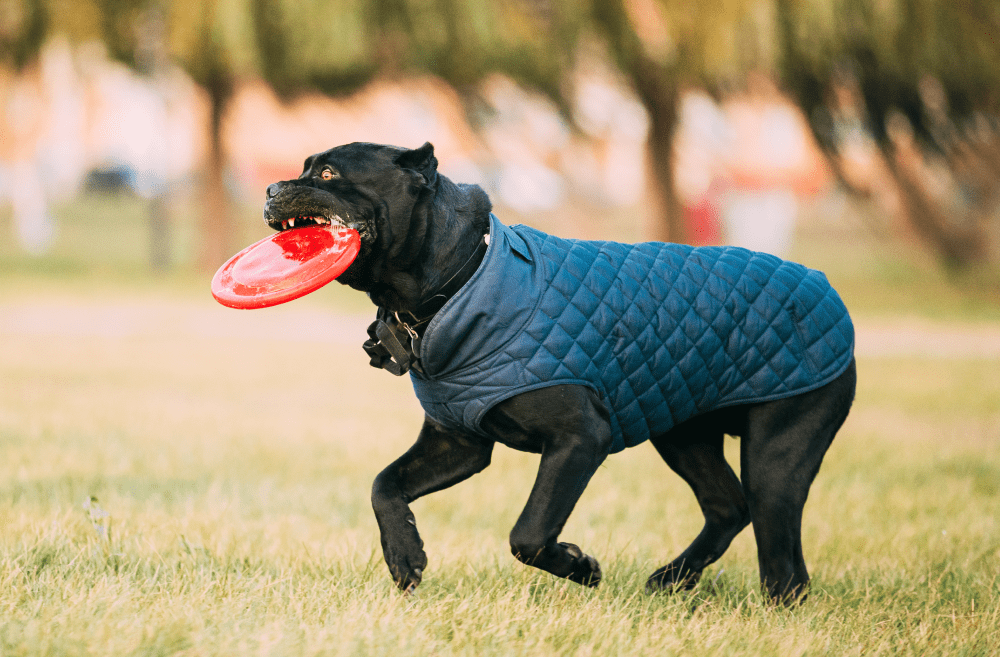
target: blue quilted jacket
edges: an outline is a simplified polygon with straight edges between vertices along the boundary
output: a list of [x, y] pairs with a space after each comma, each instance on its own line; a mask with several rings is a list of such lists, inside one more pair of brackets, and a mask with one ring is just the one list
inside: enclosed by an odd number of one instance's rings
[[580, 384], [594, 388], [609, 409], [614, 439], [611, 453], [637, 444], [699, 414], [725, 406], [778, 399], [806, 392], [830, 382], [846, 369], [853, 358], [854, 330], [847, 310], [822, 273], [771, 255], [734, 247], [696, 247], [665, 243], [627, 244], [557, 238], [526, 226], [507, 227], [491, 216], [491, 243], [477, 272], [431, 321], [422, 339], [422, 373], [410, 371], [415, 392], [426, 413], [438, 423], [482, 434], [479, 424], [485, 413], [498, 402], [523, 392], [557, 384]]

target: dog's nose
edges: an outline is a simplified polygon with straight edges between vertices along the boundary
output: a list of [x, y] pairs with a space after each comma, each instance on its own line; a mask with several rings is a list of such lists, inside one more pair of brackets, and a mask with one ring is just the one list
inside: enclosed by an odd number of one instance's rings
[[270, 199], [275, 196], [280, 192], [282, 187], [280, 183], [271, 183], [266, 189], [266, 198]]

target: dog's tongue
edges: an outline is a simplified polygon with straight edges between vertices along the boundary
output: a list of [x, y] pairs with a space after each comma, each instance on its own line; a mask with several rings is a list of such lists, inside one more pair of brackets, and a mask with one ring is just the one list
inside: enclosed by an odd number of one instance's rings
[[252, 309], [272, 306], [287, 302], [310, 293], [334, 280], [348, 268], [360, 252], [360, 236], [356, 230], [342, 226], [321, 226], [313, 225], [276, 233], [242, 250], [223, 265], [214, 276], [211, 287], [214, 298], [225, 306], [241, 309]]

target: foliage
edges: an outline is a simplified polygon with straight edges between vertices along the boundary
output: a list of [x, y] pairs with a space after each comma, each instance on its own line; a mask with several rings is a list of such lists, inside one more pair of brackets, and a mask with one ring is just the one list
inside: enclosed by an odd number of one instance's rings
[[33, 60], [48, 33], [48, 16], [42, 5], [43, 0], [7, 0], [0, 8], [0, 65], [5, 65], [20, 69]]
[[259, 51], [260, 72], [279, 95], [287, 98], [307, 89], [332, 94], [341, 94], [355, 90], [369, 80], [376, 72], [372, 40], [366, 32], [363, 20], [369, 5], [361, 0], [348, 0], [332, 3], [315, 0], [296, 2], [289, 0], [254, 0], [250, 3], [253, 31]]
[[[176, 0], [9, 0], [0, 16], [0, 43], [6, 63], [23, 66], [51, 32], [65, 32], [77, 40], [101, 38], [115, 57], [145, 71], [168, 57], [183, 66], [208, 92], [212, 103], [212, 177], [216, 200], [206, 203], [206, 243], [223, 240], [228, 226], [222, 201], [220, 125], [235, 83], [241, 78], [262, 75], [285, 99], [310, 91], [347, 94], [375, 78], [430, 72], [470, 95], [483, 78], [497, 71], [549, 96], [570, 117], [573, 98], [572, 80], [584, 53], [599, 51], [615, 64], [622, 80], [633, 88], [649, 114], [653, 193], [658, 196], [666, 228], [659, 237], [682, 241], [687, 236], [673, 182], [673, 138], [681, 90], [692, 84], [717, 91], [729, 88], [752, 69], [776, 69], [806, 115], [842, 182], [855, 192], [884, 201], [883, 212], [897, 211], [952, 265], [1000, 261], [1000, 6], [993, 0], [507, 0]], [[877, 163], [861, 168], [848, 157], [859, 133], [870, 139]]]
[[[857, 191], [870, 194], [874, 185], [885, 185], [901, 199], [903, 214], [948, 264], [960, 266], [975, 262], [1000, 262], [1000, 6], [992, 0], [891, 0], [875, 3], [862, 0], [777, 0], [783, 47], [781, 71], [812, 123], [819, 143], [830, 153], [843, 181]], [[871, 137], [881, 156], [882, 180], [855, 180], [842, 156], [856, 143], [858, 130]]]
[[323, 2], [294, 3], [289, 0], [253, 0], [255, 26], [263, 76], [285, 97], [316, 89], [327, 93], [349, 92], [376, 74], [390, 76], [426, 72], [440, 77], [468, 95], [474, 95], [476, 85], [490, 74], [503, 73], [530, 89], [546, 94], [571, 119], [574, 93], [572, 86], [581, 53], [601, 47], [617, 63], [622, 79], [635, 89], [651, 117], [650, 146], [654, 155], [654, 191], [662, 196], [667, 236], [678, 241], [685, 240], [685, 227], [673, 189], [673, 136], [680, 88], [686, 83], [718, 84], [755, 62], [741, 48], [755, 22], [746, 20], [753, 0], [697, 2], [693, 0], [594, 0], [584, 3], [568, 0], [506, 0], [502, 2], [447, 0], [383, 0], [339, 3]]
[[375, 75], [391, 76], [428, 73], [441, 77], [459, 89], [468, 89], [493, 72], [502, 72], [559, 100], [581, 20], [572, 2], [464, 2], [457, 0], [386, 0], [342, 2], [315, 0], [303, 4], [286, 0], [253, 0], [252, 5], [263, 76], [285, 97], [312, 90], [335, 94], [351, 91]]

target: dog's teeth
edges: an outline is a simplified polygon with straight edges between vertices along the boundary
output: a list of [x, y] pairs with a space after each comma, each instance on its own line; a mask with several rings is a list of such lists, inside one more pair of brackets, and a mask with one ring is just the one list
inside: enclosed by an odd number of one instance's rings
[[295, 224], [295, 219], [289, 219], [288, 221], [289, 227], [294, 228]]
[[287, 220], [283, 220], [282, 223], [282, 227], [283, 229], [287, 229], [288, 228], [288, 224]]

